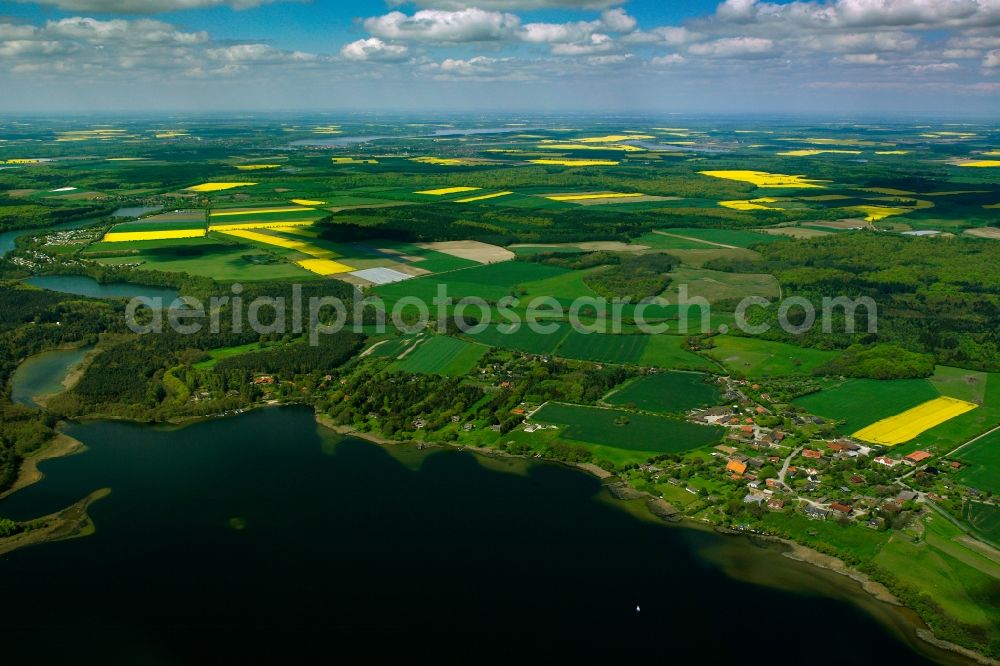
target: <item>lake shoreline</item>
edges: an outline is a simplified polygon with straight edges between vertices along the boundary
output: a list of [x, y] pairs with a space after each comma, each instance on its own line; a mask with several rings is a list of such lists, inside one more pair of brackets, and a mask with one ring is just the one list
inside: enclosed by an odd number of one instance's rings
[[[930, 628], [882, 584], [872, 579], [866, 574], [850, 567], [842, 560], [789, 539], [769, 535], [749, 534], [734, 530], [721, 529], [698, 522], [677, 512], [660, 515], [649, 505], [663, 500], [647, 492], [635, 490], [621, 482], [622, 487], [634, 491], [626, 494], [611, 493], [617, 500], [645, 500], [649, 514], [661, 523], [689, 529], [708, 531], [734, 537], [753, 537], [773, 543], [783, 545], [786, 549], [781, 556], [800, 563], [849, 578], [873, 601], [909, 611], [914, 617], [904, 617], [905, 623], [913, 629], [913, 635], [921, 642], [984, 666], [999, 666], [999, 662], [971, 649], [941, 639], [934, 635]], [[611, 479], [619, 479], [616, 475], [595, 465], [516, 455], [484, 447], [454, 446], [444, 443], [428, 443], [409, 440], [390, 440], [376, 434], [358, 431], [351, 427], [334, 423], [328, 416], [315, 412], [316, 423], [341, 435], [354, 437], [385, 446], [404, 444], [467, 451], [490, 458], [517, 458], [539, 462], [554, 463], [580, 470], [598, 478], [604, 483]]]
[[[10, 487], [0, 493], [0, 501], [12, 495], [17, 491], [32, 485], [42, 480], [45, 476], [38, 468], [39, 464], [44, 461], [84, 452], [86, 447], [83, 443], [58, 430], [56, 435], [41, 449], [23, 460], [18, 473], [18, 477]], [[56, 428], [61, 427], [63, 423], [59, 423]]]
[[[645, 500], [648, 513], [660, 523], [737, 537], [748, 536], [783, 545], [787, 550], [779, 554], [788, 559], [849, 578], [873, 601], [908, 611], [916, 618], [916, 614], [902, 603], [885, 587], [862, 572], [853, 569], [841, 560], [788, 539], [769, 535], [748, 534], [740, 531], [722, 529], [698, 522], [679, 514], [662, 515], [652, 510], [649, 503], [663, 501], [647, 492], [632, 489], [632, 493], [610, 494], [617, 500]], [[619, 477], [604, 469], [592, 465], [516, 455], [483, 447], [455, 446], [445, 443], [429, 443], [410, 440], [392, 440], [373, 433], [358, 431], [351, 427], [334, 423], [329, 417], [314, 410], [314, 419], [317, 424], [342, 436], [353, 437], [384, 446], [401, 445], [469, 451], [476, 455], [492, 458], [517, 458], [529, 461], [551, 463], [574, 468], [596, 477], [606, 486], [608, 481]], [[47, 446], [23, 461], [16, 483], [0, 494], [0, 500], [42, 480], [44, 476], [37, 466], [43, 461], [84, 452], [86, 445], [60, 431]], [[921, 620], [904, 617], [912, 628], [914, 636], [922, 642], [960, 657], [983, 665], [996, 665], [1000, 663], [978, 652], [936, 637]], [[67, 511], [75, 514], [71, 520], [90, 521], [85, 511], [88, 505], [106, 495], [109, 489], [102, 489], [67, 508], [36, 520], [59, 520], [59, 527], [67, 522]], [[46, 532], [27, 542], [22, 537], [33, 532], [25, 532], [0, 542], [0, 554], [20, 547], [51, 540], [47, 527]], [[221, 416], [187, 418], [181, 427], [198, 422], [217, 419]], [[242, 413], [261, 408], [290, 406], [278, 403], [258, 405], [245, 409]], [[84, 535], [80, 528], [64, 538]], [[82, 508], [82, 518], [75, 513]], [[99, 418], [81, 419], [90, 422]], [[64, 427], [62, 421], [56, 428]], [[18, 544], [11, 548], [12, 541]]]
[[82, 499], [59, 511], [25, 522], [29, 523], [32, 527], [0, 541], [0, 556], [30, 546], [88, 536], [94, 533], [96, 528], [88, 513], [89, 507], [95, 502], [111, 494], [111, 488], [102, 488], [94, 491]]

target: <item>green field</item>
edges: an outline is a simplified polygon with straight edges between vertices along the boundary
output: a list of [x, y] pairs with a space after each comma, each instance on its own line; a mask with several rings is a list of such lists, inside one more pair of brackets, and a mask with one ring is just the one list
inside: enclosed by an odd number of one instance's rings
[[707, 351], [708, 355], [720, 362], [733, 372], [749, 377], [760, 377], [811, 374], [813, 370], [823, 365], [836, 356], [835, 352], [799, 347], [790, 344], [749, 337], [723, 336], [712, 337], [715, 347]]
[[685, 369], [717, 371], [717, 367], [711, 360], [687, 350], [684, 346], [685, 340], [683, 336], [662, 334], [664, 335], [651, 335], [640, 360], [640, 365], [668, 369]]
[[319, 276], [289, 262], [277, 260], [272, 263], [256, 263], [246, 257], [251, 256], [272, 256], [271, 252], [264, 253], [256, 248], [245, 246], [221, 243], [195, 245], [161, 246], [130, 255], [125, 255], [99, 259], [100, 263], [108, 265], [139, 263], [146, 269], [173, 272], [180, 272], [207, 277], [222, 281], [253, 281], [298, 279], [303, 280], [321, 279]]
[[840, 383], [833, 383], [819, 392], [804, 396], [795, 400], [794, 404], [816, 415], [845, 422], [839, 429], [844, 434], [850, 434], [870, 424], [940, 396], [937, 389], [926, 379], [881, 380], [861, 379], [851, 379]]
[[392, 369], [413, 373], [436, 374], [451, 376], [459, 376], [469, 373], [489, 348], [485, 346], [471, 343], [451, 337], [443, 336], [435, 336], [418, 345], [415, 349], [400, 360], [393, 364]]
[[994, 544], [1000, 543], [1000, 507], [979, 502], [971, 502], [966, 504], [962, 516], [975, 532], [980, 533]]
[[[427, 276], [378, 287], [375, 292], [388, 303], [394, 303], [404, 296], [417, 297], [429, 306], [437, 295], [439, 285], [446, 285], [446, 295], [454, 300], [469, 297], [478, 297], [493, 303], [515, 292], [515, 287], [520, 284], [544, 279], [565, 273], [566, 269], [525, 262], [505, 262], [452, 270], [441, 276]], [[421, 262], [414, 265], [425, 267], [425, 263]]]
[[966, 465], [958, 474], [958, 479], [963, 483], [984, 491], [991, 490], [996, 494], [1000, 494], [1000, 429], [983, 437], [960, 451], [956, 457]]
[[[510, 332], [508, 326], [489, 326], [479, 333], [468, 337], [483, 344], [535, 354], [553, 354], [558, 346], [569, 330], [569, 325], [558, 323], [553, 333], [549, 334], [534, 331], [528, 325], [523, 324]], [[551, 321], [546, 326], [552, 325]]]
[[723, 429], [718, 427], [702, 426], [680, 420], [619, 410], [555, 403], [549, 402], [532, 416], [533, 420], [560, 426], [561, 438], [633, 451], [649, 452], [656, 454], [684, 451], [701, 447], [718, 440], [722, 437]]
[[705, 298], [709, 303], [716, 303], [723, 300], [741, 299], [750, 296], [758, 296], [774, 300], [779, 297], [780, 287], [776, 278], [768, 274], [733, 273], [681, 266], [671, 272], [671, 283], [667, 291], [661, 295], [676, 304], [681, 285], [686, 285], [688, 299], [699, 297]]
[[556, 351], [557, 356], [581, 360], [586, 360], [619, 364], [637, 364], [641, 358], [650, 336], [639, 334], [621, 335], [594, 333], [587, 334], [571, 328], [565, 338]]
[[193, 367], [200, 369], [209, 369], [215, 366], [218, 361], [231, 357], [267, 348], [258, 342], [247, 344], [210, 350], [207, 353], [210, 358], [196, 363]]
[[787, 239], [781, 237], [752, 231], [706, 228], [667, 228], [660, 231], [690, 239], [705, 241], [718, 244], [746, 248], [757, 244], [779, 242]]
[[706, 374], [678, 372], [662, 372], [643, 377], [610, 394], [604, 400], [611, 404], [649, 411], [669, 413], [683, 413], [695, 408], [717, 404], [720, 392], [709, 382], [711, 378]]

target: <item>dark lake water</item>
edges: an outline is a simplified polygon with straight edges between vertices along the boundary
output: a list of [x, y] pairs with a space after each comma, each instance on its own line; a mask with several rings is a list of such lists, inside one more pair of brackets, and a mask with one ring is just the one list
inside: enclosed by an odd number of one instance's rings
[[[893, 627], [893, 616], [843, 601], [858, 593], [853, 582], [790, 561], [740, 538], [662, 525], [636, 516], [636, 507], [613, 500], [595, 478], [555, 465], [478, 458], [469, 453], [382, 446], [336, 435], [315, 425], [310, 409], [265, 409], [175, 430], [113, 422], [69, 425], [67, 432], [88, 445], [85, 453], [42, 463], [46, 479], [0, 502], [0, 514], [20, 520], [56, 511], [105, 486], [112, 494], [90, 507], [97, 533], [89, 537], [31, 547], [0, 557], [0, 620], [8, 638], [3, 653], [17, 663], [168, 663], [224, 661], [298, 663], [290, 656], [316, 651], [333, 660], [350, 646], [377, 652], [387, 648], [420, 649], [424, 659], [471, 641], [470, 661], [545, 642], [563, 657], [600, 650], [647, 653], [657, 661], [690, 660], [685, 655], [711, 655], [707, 663], [765, 663], [925, 663], [905, 642], [905, 622]], [[782, 589], [753, 584], [761, 575], [780, 580]]]
[[103, 284], [87, 276], [63, 275], [43, 275], [25, 279], [25, 283], [37, 287], [54, 291], [97, 298], [130, 298], [138, 296], [146, 296], [152, 298], [161, 297], [165, 305], [169, 305], [178, 295], [178, 291], [170, 288], [149, 286], [126, 283], [109, 283]]
[[117, 209], [112, 215], [112, 217], [139, 217], [148, 213], [154, 212], [162, 210], [162, 207], [158, 206], [135, 206], [133, 207], [125, 207]]
[[41, 353], [27, 359], [18, 366], [12, 378], [11, 401], [15, 403], [34, 407], [38, 406], [33, 398], [63, 391], [62, 384], [68, 373], [82, 362], [90, 347], [75, 349], [60, 349]]

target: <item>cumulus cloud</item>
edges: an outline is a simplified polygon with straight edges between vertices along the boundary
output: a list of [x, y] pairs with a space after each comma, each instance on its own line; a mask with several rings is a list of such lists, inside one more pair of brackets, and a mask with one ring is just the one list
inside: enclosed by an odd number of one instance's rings
[[835, 62], [843, 64], [856, 65], [877, 65], [883, 62], [880, 55], [875, 53], [859, 53], [855, 54], [848, 54], [834, 60]]
[[989, 69], [995, 69], [1000, 68], [1000, 49], [988, 52], [984, 58], [983, 63], [983, 67]]
[[943, 62], [939, 63], [931, 63], [910, 65], [906, 67], [912, 72], [916, 74], [929, 74], [953, 71], [960, 69], [960, 65], [958, 63], [950, 62]]
[[589, 39], [583, 42], [560, 44], [553, 45], [552, 52], [555, 55], [573, 56], [588, 55], [607, 52], [615, 48], [615, 44], [611, 37], [607, 35], [599, 33], [591, 34]]
[[35, 4], [50, 5], [66, 11], [72, 11], [117, 14], [149, 14], [221, 6], [227, 6], [237, 10], [252, 8], [282, 0], [29, 0]]
[[650, 60], [650, 64], [657, 67], [666, 67], [684, 63], [686, 59], [683, 55], [676, 53], [656, 57]]
[[808, 1], [782, 4], [757, 0], [726, 0], [717, 9], [714, 19], [719, 22], [730, 22], [742, 24], [783, 24], [790, 28], [839, 29], [967, 27], [1000, 25], [1000, 4], [995, 0], [835, 0], [831, 2]]
[[341, 55], [348, 60], [394, 62], [405, 60], [408, 56], [409, 49], [404, 45], [393, 44], [387, 43], [376, 37], [365, 39], [360, 39], [341, 48]]
[[731, 37], [691, 45], [688, 49], [690, 53], [711, 58], [726, 58], [760, 56], [770, 54], [774, 49], [774, 42], [768, 39], [753, 37]]
[[[426, 8], [453, 10], [458, 10], [474, 7], [485, 9], [514, 11], [550, 8], [578, 9], [583, 10], [601, 9], [622, 4], [624, 0], [412, 0], [413, 4]], [[411, 0], [388, 0], [389, 6], [397, 6], [409, 4]]]
[[421, 10], [410, 16], [398, 11], [391, 12], [385, 15], [366, 19], [363, 23], [366, 30], [374, 36], [384, 39], [402, 41], [418, 41], [434, 43], [458, 43], [500, 41], [514, 38], [520, 26], [520, 19], [512, 14], [483, 10], [476, 7], [454, 11], [432, 10]]
[[165, 22], [148, 19], [115, 19], [103, 21], [86, 16], [49, 21], [42, 26], [28, 26], [0, 23], [0, 71], [28, 74], [85, 74], [110, 78], [127, 71], [173, 72], [180, 76], [228, 75], [253, 69], [279, 67], [310, 67], [330, 61], [330, 57], [299, 51], [281, 49], [262, 43], [216, 44], [205, 31], [189, 32]]

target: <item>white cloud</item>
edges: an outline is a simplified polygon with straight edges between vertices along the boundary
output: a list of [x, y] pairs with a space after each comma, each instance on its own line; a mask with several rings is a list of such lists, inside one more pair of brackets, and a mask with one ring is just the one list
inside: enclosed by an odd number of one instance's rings
[[318, 55], [296, 51], [288, 51], [275, 48], [269, 45], [259, 44], [243, 44], [207, 50], [206, 55], [211, 59], [227, 63], [244, 65], [254, 63], [258, 64], [262, 63], [269, 64], [295, 62], [314, 62], [318, 59]]
[[586, 63], [590, 65], [599, 67], [613, 65], [622, 64], [629, 61], [634, 57], [633, 54], [627, 53], [625, 54], [618, 54], [595, 56], [590, 56], [585, 59]]
[[370, 61], [397, 62], [407, 59], [409, 49], [404, 45], [390, 44], [376, 37], [361, 39], [343, 46], [340, 53], [346, 59], [358, 61]]
[[382, 39], [402, 41], [419, 41], [433, 43], [455, 43], [500, 41], [512, 39], [520, 26], [520, 20], [516, 15], [472, 8], [457, 11], [421, 10], [410, 16], [396, 10], [383, 16], [368, 18], [363, 23], [366, 30], [373, 35]]
[[934, 63], [910, 65], [906, 68], [916, 74], [926, 74], [939, 73], [953, 71], [960, 69], [960, 65], [958, 63], [950, 62], [943, 62], [939, 63]]
[[983, 68], [992, 69], [1000, 68], [1000, 49], [994, 50], [987, 53], [983, 60]]
[[880, 55], [875, 53], [860, 53], [856, 54], [848, 54], [834, 60], [835, 62], [843, 64], [858, 65], [877, 65], [883, 62]]
[[729, 58], [767, 55], [774, 50], [774, 42], [768, 39], [753, 37], [729, 37], [707, 42], [694, 44], [689, 47], [689, 52], [696, 55], [712, 58]]
[[[459, 10], [471, 7], [494, 10], [529, 10], [547, 8], [583, 9], [601, 9], [622, 4], [624, 0], [412, 0], [413, 4], [426, 8], [452, 10]], [[397, 6], [409, 4], [411, 0], [388, 0], [389, 6]]]
[[650, 60], [650, 64], [654, 66], [661, 67], [671, 66], [684, 63], [686, 59], [683, 55], [676, 53], [656, 57]]
[[623, 33], [629, 33], [635, 30], [638, 24], [637, 20], [628, 14], [621, 8], [617, 8], [610, 10], [604, 11], [601, 16], [601, 23], [604, 28], [610, 32]]
[[683, 44], [701, 39], [701, 35], [694, 34], [684, 27], [664, 26], [647, 31], [639, 30], [625, 36], [622, 40], [629, 43], [642, 44], [660, 44], [674, 46]]
[[981, 51], [976, 49], [959, 49], [945, 49], [942, 53], [942, 57], [953, 59], [969, 59], [981, 57]]
[[594, 33], [586, 42], [566, 44], [555, 44], [552, 48], [553, 55], [573, 56], [588, 55], [606, 52], [615, 49], [615, 42], [607, 35], [599, 33]]
[[257, 7], [281, 0], [19, 0], [23, 2], [28, 1], [38, 4], [54, 6], [63, 10], [72, 11], [117, 14], [151, 14], [209, 7], [226, 6], [236, 9], [245, 9]]
[[726, 0], [717, 9], [714, 20], [721, 23], [754, 24], [783, 24], [788, 28], [835, 29], [967, 27], [1000, 25], [1000, 3], [995, 0], [834, 0], [830, 2], [794, 2], [783, 4], [753, 0]]

